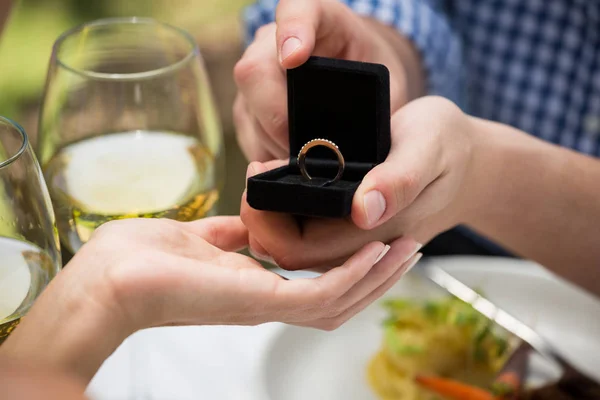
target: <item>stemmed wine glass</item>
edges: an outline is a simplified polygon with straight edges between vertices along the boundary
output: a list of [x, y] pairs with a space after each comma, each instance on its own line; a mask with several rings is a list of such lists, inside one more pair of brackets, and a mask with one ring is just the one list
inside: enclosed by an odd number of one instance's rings
[[66, 32], [55, 42], [48, 72], [40, 121], [40, 133], [37, 150], [57, 216], [60, 237], [67, 249], [74, 253], [87, 241], [98, 226], [110, 220], [135, 217], [164, 218], [188, 221], [214, 214], [223, 181], [223, 141], [220, 123], [207, 76], [197, 45], [191, 36], [178, 28], [146, 18], [120, 18], [95, 21]]
[[50, 197], [37, 160], [31, 148], [25, 131], [17, 124], [0, 116], [0, 344], [11, 333], [49, 282], [60, 271], [61, 261], [58, 237]]

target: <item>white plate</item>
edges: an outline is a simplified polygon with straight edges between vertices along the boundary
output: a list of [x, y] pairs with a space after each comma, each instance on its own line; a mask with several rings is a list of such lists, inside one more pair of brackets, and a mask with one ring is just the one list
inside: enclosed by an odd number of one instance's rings
[[[576, 365], [592, 376], [600, 377], [600, 303], [592, 296], [557, 278], [542, 268], [530, 262], [509, 259], [474, 257], [437, 258], [435, 263], [468, 285], [482, 289], [490, 300], [534, 328], [558, 348]], [[361, 400], [376, 399], [366, 383], [365, 373], [367, 361], [379, 349], [381, 338], [381, 322], [384, 316], [380, 304], [376, 303], [337, 330], [330, 332], [287, 326], [282, 328], [269, 347], [261, 365], [262, 394], [266, 398], [274, 400]], [[435, 286], [409, 274], [398, 283], [385, 297], [398, 295], [403, 296], [429, 297], [442, 294]]]

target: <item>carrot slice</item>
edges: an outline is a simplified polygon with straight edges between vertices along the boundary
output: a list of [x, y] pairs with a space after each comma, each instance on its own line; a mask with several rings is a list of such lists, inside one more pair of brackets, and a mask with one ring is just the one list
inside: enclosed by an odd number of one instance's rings
[[452, 400], [496, 400], [496, 397], [491, 393], [481, 388], [465, 384], [454, 380], [432, 376], [417, 376], [415, 379], [418, 384], [438, 394], [446, 397]]
[[492, 385], [492, 393], [497, 396], [506, 397], [513, 397], [517, 395], [519, 391], [521, 384], [520, 378], [516, 372], [512, 371], [508, 371], [499, 375]]

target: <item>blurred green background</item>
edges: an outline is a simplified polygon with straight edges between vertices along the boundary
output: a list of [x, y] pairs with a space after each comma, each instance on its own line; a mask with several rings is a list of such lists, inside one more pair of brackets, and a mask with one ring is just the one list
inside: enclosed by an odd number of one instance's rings
[[151, 17], [180, 27], [190, 32], [197, 40], [209, 74], [220, 114], [226, 140], [227, 168], [226, 184], [219, 210], [221, 214], [238, 214], [239, 202], [244, 186], [246, 162], [236, 143], [231, 112], [235, 91], [232, 75], [233, 67], [241, 55], [243, 49], [241, 19], [242, 8], [252, 0], [46, 0], [28, 0], [14, 1], [0, 0], [0, 13], [12, 3], [11, 11], [0, 37], [0, 114], [15, 120], [23, 125], [34, 143], [37, 136], [38, 110], [53, 42], [62, 32], [87, 21], [101, 18], [130, 16]]

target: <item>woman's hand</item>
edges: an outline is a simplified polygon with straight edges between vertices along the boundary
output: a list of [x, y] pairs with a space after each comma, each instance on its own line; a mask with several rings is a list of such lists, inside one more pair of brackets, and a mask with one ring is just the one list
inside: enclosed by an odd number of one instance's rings
[[[351, 219], [326, 220], [320, 219], [303, 220], [301, 224], [292, 216], [252, 209], [243, 197], [241, 208], [241, 216], [250, 233], [250, 247], [255, 255], [273, 261], [285, 269], [327, 268], [341, 263], [366, 243], [376, 240], [387, 243], [405, 234], [424, 244], [437, 234], [463, 222], [464, 214], [476, 201], [471, 195], [472, 156], [474, 144], [472, 122], [460, 109], [446, 99], [435, 97], [425, 97], [407, 104], [392, 116], [392, 146], [386, 161], [373, 169], [366, 175], [353, 198]], [[264, 164], [256, 162], [249, 165], [248, 175], [260, 173], [277, 166], [277, 161]]]
[[277, 8], [276, 22], [262, 27], [235, 68], [234, 75], [238, 88], [238, 94], [234, 107], [234, 117], [239, 144], [250, 161], [265, 161], [289, 157], [287, 103], [285, 70], [302, 65], [312, 55], [332, 57], [384, 64], [390, 70], [391, 106], [393, 112], [410, 100], [423, 94], [424, 79], [419, 57], [409, 40], [401, 36], [393, 29], [373, 20], [360, 17], [339, 0], [281, 0]]
[[389, 248], [382, 243], [372, 242], [364, 246], [340, 266], [317, 278], [288, 281], [265, 269], [253, 259], [231, 252], [247, 245], [248, 232], [238, 217], [217, 217], [193, 222], [183, 223], [170, 220], [139, 219], [110, 222], [100, 227], [94, 235], [43, 293], [20, 325], [0, 349], [0, 354], [66, 370], [89, 380], [103, 361], [128, 336], [137, 330], [154, 326], [222, 324], [253, 325], [274, 321], [329, 330], [334, 329], [378, 298], [418, 259], [416, 242], [407, 238], [396, 240]]

